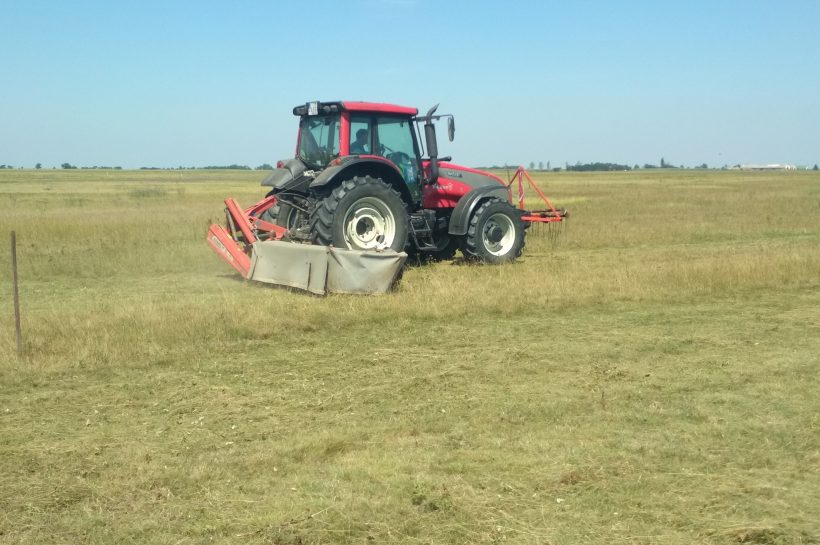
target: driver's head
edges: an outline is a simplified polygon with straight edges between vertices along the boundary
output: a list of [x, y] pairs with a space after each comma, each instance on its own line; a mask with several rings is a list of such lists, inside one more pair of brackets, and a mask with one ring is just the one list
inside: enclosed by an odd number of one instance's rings
[[359, 129], [356, 133], [356, 142], [363, 145], [367, 142], [367, 139], [368, 133], [367, 129]]

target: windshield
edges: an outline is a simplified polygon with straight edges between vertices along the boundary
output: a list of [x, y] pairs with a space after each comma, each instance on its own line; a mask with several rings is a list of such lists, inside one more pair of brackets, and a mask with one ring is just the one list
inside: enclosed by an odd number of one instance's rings
[[339, 127], [340, 115], [334, 115], [302, 117], [300, 124], [300, 132], [298, 156], [309, 168], [318, 169], [324, 168], [331, 160], [339, 155]]

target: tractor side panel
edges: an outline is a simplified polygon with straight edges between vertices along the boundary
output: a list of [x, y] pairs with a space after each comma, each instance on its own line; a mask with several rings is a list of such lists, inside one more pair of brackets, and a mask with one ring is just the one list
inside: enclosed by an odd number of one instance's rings
[[[454, 164], [444, 162], [439, 165], [439, 178], [436, 184], [424, 188], [422, 204], [424, 208], [455, 208], [462, 197], [477, 188], [490, 186], [503, 189], [507, 186], [500, 178], [488, 173]], [[429, 178], [429, 162], [424, 161], [425, 175]]]
[[436, 184], [425, 186], [423, 190], [422, 207], [426, 209], [444, 208], [449, 209], [455, 208], [460, 198], [473, 188], [461, 181], [444, 177], [440, 175]]

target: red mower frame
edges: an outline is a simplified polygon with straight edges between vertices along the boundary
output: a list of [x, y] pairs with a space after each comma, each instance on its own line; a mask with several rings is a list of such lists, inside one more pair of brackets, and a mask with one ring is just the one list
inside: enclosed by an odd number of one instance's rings
[[549, 209], [528, 211], [528, 214], [522, 216], [523, 221], [531, 223], [554, 223], [563, 221], [564, 218], [568, 217], [568, 213], [566, 209], [556, 209], [531, 177], [527, 171], [523, 166], [519, 166], [508, 182], [508, 189], [513, 183], [518, 182], [518, 205], [520, 210], [525, 210], [525, 193], [524, 178], [526, 178], [530, 185], [544, 202]]

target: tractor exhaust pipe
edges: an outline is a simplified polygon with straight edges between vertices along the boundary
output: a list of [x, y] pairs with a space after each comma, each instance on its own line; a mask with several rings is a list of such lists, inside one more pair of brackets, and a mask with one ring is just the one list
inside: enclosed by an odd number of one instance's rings
[[438, 103], [429, 110], [425, 116], [426, 120], [424, 125], [426, 145], [430, 161], [430, 170], [431, 174], [429, 183], [433, 184], [437, 181], [439, 174], [439, 168], [437, 143], [435, 127], [432, 121], [433, 115], [439, 106]]

